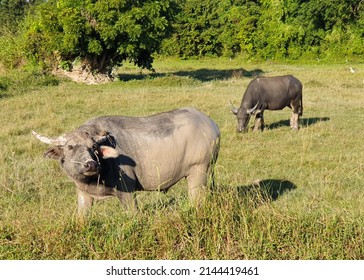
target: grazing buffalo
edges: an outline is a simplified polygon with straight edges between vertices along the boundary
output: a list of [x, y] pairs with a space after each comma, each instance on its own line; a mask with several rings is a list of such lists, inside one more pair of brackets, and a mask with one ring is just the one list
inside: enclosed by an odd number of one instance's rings
[[136, 207], [136, 202], [133, 197], [133, 192], [141, 190], [151, 191], [156, 190], [166, 191], [183, 178], [187, 178], [189, 195], [192, 200], [196, 200], [207, 183], [208, 175], [218, 155], [220, 136], [219, 128], [214, 121], [196, 109], [187, 107], [146, 117], [104, 116], [91, 119], [73, 131], [52, 139], [32, 132], [41, 141], [53, 146], [45, 152], [44, 157], [58, 159], [65, 172], [75, 183], [78, 188], [78, 214], [85, 214], [92, 205], [94, 199], [102, 199], [116, 195], [123, 205]]
[[291, 75], [285, 75], [287, 76], [267, 77], [258, 77], [251, 81], [246, 90], [239, 108], [237, 109], [232, 106], [232, 111], [237, 117], [238, 121], [237, 132], [247, 131], [247, 128], [251, 115], [256, 115], [254, 130], [264, 130], [264, 120], [263, 116], [264, 110], [280, 110], [286, 107], [292, 108], [293, 112], [290, 121], [290, 127], [298, 131], [299, 116], [302, 116], [303, 111], [302, 96], [302, 84], [298, 79]]

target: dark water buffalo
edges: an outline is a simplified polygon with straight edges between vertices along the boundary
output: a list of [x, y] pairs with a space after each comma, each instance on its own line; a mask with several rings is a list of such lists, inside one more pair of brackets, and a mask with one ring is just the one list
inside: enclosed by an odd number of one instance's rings
[[256, 115], [254, 130], [263, 130], [264, 126], [264, 120], [263, 116], [264, 110], [280, 110], [286, 107], [292, 108], [293, 110], [290, 122], [290, 126], [297, 131], [299, 122], [299, 116], [302, 116], [303, 111], [302, 96], [302, 84], [298, 79], [291, 75], [285, 75], [287, 76], [267, 77], [259, 77], [251, 81], [246, 90], [239, 108], [237, 109], [233, 107], [232, 111], [237, 117], [238, 121], [237, 132], [247, 131], [247, 126], [249, 122], [251, 115]]
[[196, 200], [207, 183], [208, 175], [218, 155], [220, 135], [219, 129], [215, 122], [199, 111], [193, 108], [183, 108], [146, 117], [106, 116], [99, 117], [92, 119], [73, 131], [52, 139], [32, 132], [41, 141], [53, 146], [45, 152], [45, 157], [59, 160], [62, 167], [67, 175], [74, 181], [78, 188], [78, 214], [84, 214], [92, 205], [94, 199], [101, 199], [116, 195], [123, 205], [136, 207], [136, 203], [133, 197], [133, 192], [141, 190], [167, 190], [182, 178], [187, 178], [189, 195], [192, 200]]

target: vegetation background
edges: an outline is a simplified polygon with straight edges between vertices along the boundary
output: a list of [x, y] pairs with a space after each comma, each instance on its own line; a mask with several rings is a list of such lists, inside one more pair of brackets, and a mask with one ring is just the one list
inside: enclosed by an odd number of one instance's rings
[[44, 71], [56, 68], [71, 70], [78, 62], [91, 70], [110, 74], [113, 68], [121, 65], [126, 61], [130, 61], [142, 68], [152, 69], [153, 57], [156, 53], [166, 56], [177, 56], [185, 59], [212, 56], [233, 58], [242, 55], [245, 59], [296, 60], [326, 59], [332, 61], [344, 61], [348, 59], [361, 57], [364, 53], [364, 0], [351, 0], [347, 1], [335, 0], [209, 0], [162, 0], [158, 1], [146, 0], [49, 0], [0, 0], [0, 60], [8, 69], [31, 63]]
[[[33, 29], [23, 29], [36, 14], [33, 9], [55, 7], [46, 5], [60, 3], [68, 7], [69, 1], [0, 1], [1, 22], [0, 77], [0, 151], [0, 259], [364, 259], [363, 123], [364, 119], [363, 16], [363, 1], [209, 1], [158, 1], [170, 9], [161, 10], [172, 16], [166, 27], [150, 45], [147, 37], [138, 37], [131, 51], [114, 65], [115, 82], [97, 85], [78, 84], [51, 74], [54, 64], [66, 66], [75, 56], [63, 56], [60, 48], [52, 49], [50, 45], [36, 44], [24, 45]], [[207, 114], [216, 121], [222, 132], [221, 150], [215, 170], [217, 185], [200, 208], [192, 207], [187, 198], [185, 180], [179, 183], [166, 194], [154, 192], [136, 194], [142, 211], [135, 214], [122, 211], [117, 200], [113, 199], [96, 204], [89, 219], [84, 225], [76, 221], [76, 196], [74, 186], [60, 169], [57, 162], [47, 160], [41, 157], [46, 147], [31, 136], [31, 129], [53, 137], [75, 128], [94, 115], [118, 114], [136, 116], [147, 115], [183, 106], [194, 106]], [[304, 83], [304, 110], [300, 131], [294, 132], [289, 129], [289, 109], [266, 113], [267, 129], [261, 133], [236, 134], [236, 118], [229, 112], [228, 101], [238, 104], [248, 83], [257, 75], [272, 75], [293, 74]], [[152, 51], [149, 56], [138, 56], [147, 44]], [[155, 71], [141, 70], [149, 60]], [[76, 9], [80, 3], [92, 4], [96, 1], [74, 1]], [[55, 49], [62, 58], [53, 61]], [[298, 30], [303, 37], [296, 41]], [[152, 44], [160, 39], [160, 45]]]

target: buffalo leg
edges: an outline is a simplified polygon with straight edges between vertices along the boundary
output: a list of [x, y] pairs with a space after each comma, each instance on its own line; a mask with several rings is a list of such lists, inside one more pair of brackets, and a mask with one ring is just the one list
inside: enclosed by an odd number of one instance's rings
[[298, 130], [299, 116], [299, 114], [294, 112], [293, 112], [291, 116], [290, 123], [290, 127], [295, 130]]
[[133, 192], [127, 192], [117, 191], [116, 195], [124, 208], [125, 208], [128, 210], [135, 210], [137, 209], [137, 205]]
[[91, 208], [93, 203], [93, 197], [89, 195], [82, 191], [83, 190], [78, 189], [78, 215], [83, 217], [84, 216], [86, 215]]
[[259, 113], [256, 115], [254, 127], [253, 131], [257, 131], [259, 130], [263, 131], [264, 129], [264, 120], [263, 113]]
[[291, 108], [293, 108], [293, 110], [290, 121], [290, 125], [292, 129], [297, 130], [299, 129], [299, 116], [303, 115], [302, 114], [302, 99], [291, 102]]
[[187, 177], [188, 187], [188, 191], [189, 197], [191, 201], [198, 204], [201, 200], [202, 196], [206, 189], [207, 179], [207, 172], [208, 168], [205, 166], [195, 166], [192, 170], [192, 171]]
[[128, 210], [135, 210], [137, 209], [137, 205], [136, 200], [134, 197], [134, 192], [136, 189], [136, 181], [137, 181], [134, 174], [133, 175], [133, 171], [127, 168], [120, 168], [120, 178], [121, 188], [116, 191], [116, 195], [124, 208]]

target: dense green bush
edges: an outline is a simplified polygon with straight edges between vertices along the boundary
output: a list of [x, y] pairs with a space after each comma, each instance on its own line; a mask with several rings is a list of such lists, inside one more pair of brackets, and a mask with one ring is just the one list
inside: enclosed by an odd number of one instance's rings
[[296, 59], [302, 57], [333, 57], [344, 58], [350, 56], [364, 55], [364, 8], [363, 1], [359, 0], [342, 1], [338, 0], [314, 0], [310, 1], [302, 0], [247, 0], [243, 1], [225, 0], [211, 0], [202, 2], [195, 0], [186, 0], [181, 2], [181, 12], [177, 15], [174, 25], [175, 31], [172, 37], [164, 42], [162, 52], [184, 57], [214, 55], [218, 56], [222, 55], [231, 56], [241, 54], [251, 57], [270, 59]]
[[126, 60], [133, 62], [139, 67], [152, 69], [153, 53], [183, 57], [223, 56], [232, 57], [239, 55], [260, 59], [334, 58], [339, 59], [357, 58], [364, 54], [364, 5], [362, 0], [311, 0], [208, 0], [204, 1], [190, 0], [133, 1], [129, 0], [48, 0], [0, 0], [0, 63], [7, 68], [22, 66], [28, 62], [39, 66], [44, 70], [49, 70], [59, 67], [70, 71], [75, 65], [75, 61], [80, 66], [93, 72], [110, 73], [113, 67], [120, 65]]
[[[24, 9], [26, 16], [14, 15], [22, 23], [14, 34], [22, 38], [22, 46], [24, 50], [24, 56], [29, 60], [38, 64], [44, 69], [52, 69], [58, 66], [65, 68], [71, 68], [73, 63], [77, 58], [83, 68], [87, 67], [93, 72], [110, 73], [113, 66], [120, 65], [123, 61], [128, 60], [143, 68], [152, 69], [152, 54], [159, 49], [162, 39], [168, 33], [171, 15], [173, 15], [173, 1], [168, 0], [154, 1], [115, 0], [111, 1], [105, 0], [96, 1], [92, 0], [58, 0], [42, 1], [38, 0]], [[6, 2], [0, 2], [0, 15], [8, 6]], [[28, 1], [17, 1], [24, 3]]]
[[61, 1], [47, 1], [36, 7], [33, 13], [29, 14], [26, 20], [26, 30], [25, 34], [28, 54], [35, 59], [48, 65], [52, 62], [58, 63], [63, 60], [62, 66], [70, 66], [77, 57], [85, 67], [89, 67], [91, 71], [110, 73], [113, 66], [119, 65], [125, 60], [130, 60], [140, 67], [152, 69], [152, 54], [159, 48], [160, 42], [168, 30], [171, 5], [169, 0], [157, 1], [123, 1], [119, 0], [109, 1], [104, 0], [94, 1], [90, 0], [84, 1], [63, 0]]

